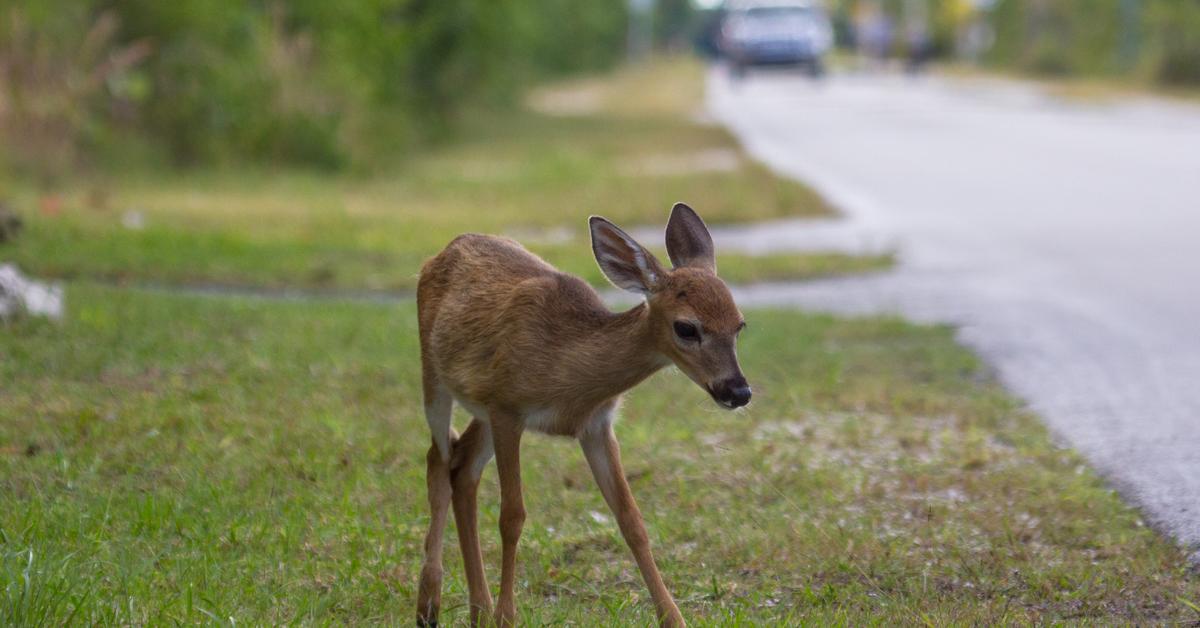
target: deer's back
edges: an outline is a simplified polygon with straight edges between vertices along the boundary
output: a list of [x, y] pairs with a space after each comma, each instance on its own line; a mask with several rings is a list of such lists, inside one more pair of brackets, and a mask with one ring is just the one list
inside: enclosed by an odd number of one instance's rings
[[479, 403], [499, 402], [520, 405], [521, 399], [496, 399], [497, 394], [519, 394], [527, 377], [550, 377], [555, 369], [552, 347], [573, 337], [575, 328], [607, 312], [595, 291], [582, 280], [559, 271], [510, 239], [468, 233], [455, 239], [444, 250], [424, 265], [418, 285], [418, 305], [423, 358], [432, 365], [440, 378], [458, 397]]

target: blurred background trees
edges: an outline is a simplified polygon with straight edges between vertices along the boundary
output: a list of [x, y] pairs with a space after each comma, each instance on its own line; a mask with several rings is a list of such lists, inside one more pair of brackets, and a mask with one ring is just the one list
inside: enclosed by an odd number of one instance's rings
[[624, 0], [513, 0], [393, 0], [264, 2], [231, 0], [8, 0], [0, 9], [0, 119], [9, 161], [43, 172], [61, 172], [77, 159], [127, 159], [133, 154], [187, 165], [245, 159], [336, 168], [420, 143], [447, 131], [464, 107], [510, 103], [530, 81], [551, 75], [606, 68], [621, 58], [626, 25]]
[[990, 64], [1051, 75], [1131, 75], [1163, 85], [1200, 85], [1200, 2], [1193, 0], [1002, 0], [994, 5], [992, 20], [995, 30], [995, 45], [985, 60]]

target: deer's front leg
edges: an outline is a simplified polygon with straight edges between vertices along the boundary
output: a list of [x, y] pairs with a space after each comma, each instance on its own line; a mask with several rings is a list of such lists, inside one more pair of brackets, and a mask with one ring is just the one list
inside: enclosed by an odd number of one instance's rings
[[607, 425], [603, 429], [589, 430], [580, 438], [582, 448], [593, 474], [606, 501], [616, 518], [623, 536], [632, 552], [655, 604], [660, 624], [666, 626], [685, 626], [681, 615], [671, 595], [664, 584], [652, 555], [642, 517], [626, 480], [621, 463], [619, 447], [611, 426]]
[[520, 471], [519, 451], [522, 427], [515, 416], [500, 417], [493, 412], [492, 431], [501, 494], [500, 529], [502, 541], [502, 565], [500, 594], [495, 616], [496, 625], [503, 627], [514, 625], [516, 612], [514, 595], [517, 548], [525, 517]]

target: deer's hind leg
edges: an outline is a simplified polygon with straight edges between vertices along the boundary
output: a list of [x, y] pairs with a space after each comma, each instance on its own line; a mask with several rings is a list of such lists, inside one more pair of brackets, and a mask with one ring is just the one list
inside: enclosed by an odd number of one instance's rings
[[471, 625], [476, 627], [491, 614], [492, 601], [484, 570], [478, 534], [477, 511], [477, 491], [482, 472], [494, 454], [492, 435], [489, 423], [476, 417], [454, 445], [451, 463], [451, 479], [453, 490], [453, 504], [457, 530], [469, 589]]
[[508, 628], [515, 625], [516, 615], [515, 596], [516, 552], [526, 514], [524, 505], [520, 470], [519, 449], [523, 426], [519, 425], [513, 416], [504, 421], [496, 421], [493, 427], [493, 438], [501, 492], [500, 527], [502, 543], [502, 562], [500, 596], [494, 623], [501, 628]]
[[425, 541], [425, 555], [419, 581], [416, 613], [418, 626], [436, 626], [439, 615], [443, 574], [442, 553], [443, 536], [452, 495], [450, 472], [452, 447], [457, 439], [451, 427], [452, 398], [449, 392], [439, 384], [431, 368], [426, 363], [423, 375], [426, 420], [430, 426], [432, 443], [427, 455], [427, 485], [430, 510], [430, 525]]

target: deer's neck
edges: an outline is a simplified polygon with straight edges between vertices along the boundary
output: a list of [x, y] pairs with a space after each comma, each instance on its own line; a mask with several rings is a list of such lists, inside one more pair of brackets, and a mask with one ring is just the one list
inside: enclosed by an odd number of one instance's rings
[[602, 399], [620, 395], [669, 363], [667, 359], [657, 350], [650, 327], [648, 306], [643, 303], [627, 311], [610, 315], [600, 322], [590, 335], [589, 342], [592, 359], [588, 360], [588, 373], [581, 374], [580, 381], [588, 382], [591, 396]]

